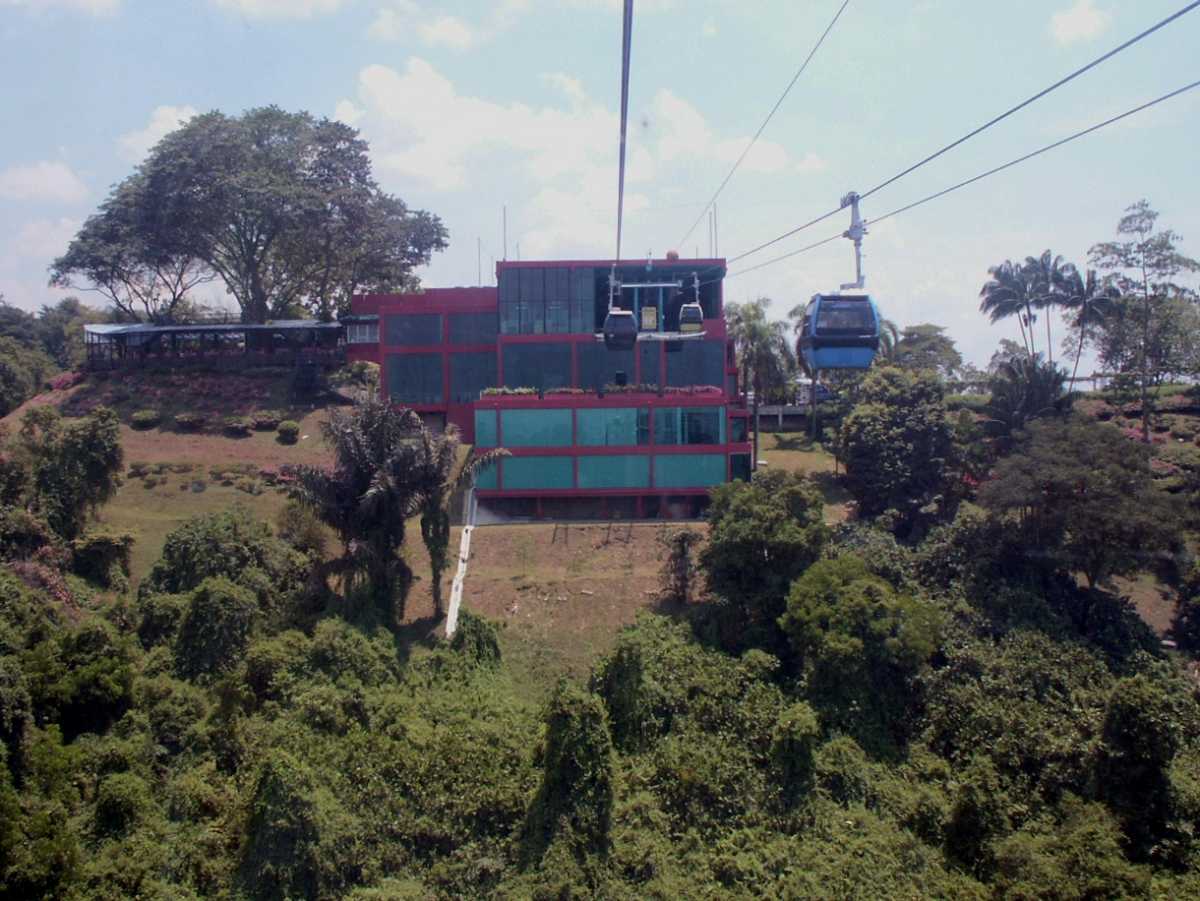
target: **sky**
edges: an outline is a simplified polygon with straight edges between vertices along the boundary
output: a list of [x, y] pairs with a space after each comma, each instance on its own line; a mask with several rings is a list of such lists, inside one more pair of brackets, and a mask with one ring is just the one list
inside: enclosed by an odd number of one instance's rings
[[[0, 122], [0, 295], [32, 310], [63, 295], [47, 286], [47, 267], [115, 184], [128, 175], [158, 139], [198, 111], [240, 112], [267, 103], [346, 121], [368, 141], [377, 181], [411, 205], [443, 217], [451, 246], [419, 274], [430, 288], [494, 283], [494, 261], [503, 257], [502, 212], [506, 207], [510, 259], [612, 258], [615, 247], [621, 0], [186, 0], [0, 0]], [[717, 201], [717, 254], [731, 258], [832, 208], [850, 190], [865, 191], [1183, 6], [1185, 0], [851, 0], [837, 25]], [[1197, 90], [995, 177], [872, 227], [865, 241], [867, 287], [897, 324], [943, 324], [968, 360], [984, 365], [1001, 338], [1017, 338], [1015, 321], [992, 326], [978, 313], [978, 293], [990, 265], [1050, 249], [1083, 266], [1091, 244], [1112, 238], [1122, 210], [1144, 197], [1200, 258], [1200, 94]], [[712, 254], [706, 220], [683, 238], [839, 7], [838, 0], [635, 0], [623, 257]], [[1200, 78], [1198, 10], [871, 198], [862, 211], [870, 219]], [[769, 297], [775, 316], [854, 277], [852, 245], [843, 240], [741, 276], [739, 270], [846, 229], [848, 212], [730, 267], [726, 301]]]

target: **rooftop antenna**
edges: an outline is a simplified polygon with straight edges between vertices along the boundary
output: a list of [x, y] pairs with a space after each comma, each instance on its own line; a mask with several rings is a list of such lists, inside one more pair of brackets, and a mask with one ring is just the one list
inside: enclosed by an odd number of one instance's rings
[[853, 191], [846, 194], [841, 200], [841, 208], [851, 207], [851, 226], [842, 235], [854, 243], [855, 251], [856, 282], [841, 285], [842, 290], [853, 289], [862, 290], [865, 285], [865, 276], [863, 271], [862, 254], [862, 239], [868, 233], [865, 222], [861, 219], [859, 204], [861, 199], [859, 194]]

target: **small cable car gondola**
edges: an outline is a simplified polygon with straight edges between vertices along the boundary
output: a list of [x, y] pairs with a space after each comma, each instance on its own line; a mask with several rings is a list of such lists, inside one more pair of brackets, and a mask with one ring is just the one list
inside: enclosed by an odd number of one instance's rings
[[690, 302], [682, 305], [679, 314], [679, 331], [684, 334], [697, 333], [703, 331], [703, 308], [698, 302]]
[[[640, 341], [668, 342], [668, 350], [678, 346], [678, 342], [703, 339], [706, 334], [703, 325], [703, 310], [699, 300], [699, 274], [693, 274], [694, 301], [681, 305], [679, 317], [679, 330], [674, 332], [660, 330], [664, 312], [664, 291], [672, 291], [676, 296], [682, 287], [681, 281], [634, 283], [622, 283], [617, 277], [615, 264], [609, 278], [609, 305], [602, 328], [595, 338], [603, 342], [608, 350], [621, 351], [630, 350]], [[633, 292], [632, 302], [635, 309], [627, 309], [617, 304], [619, 299], [626, 290]], [[638, 312], [643, 314], [643, 325], [639, 327]]]
[[880, 319], [876, 304], [868, 294], [835, 293], [815, 295], [807, 306], [802, 322], [799, 347], [809, 373], [832, 369], [868, 369], [878, 351], [880, 334]]
[[619, 308], [610, 308], [604, 320], [602, 335], [602, 339], [607, 349], [612, 350], [630, 350], [635, 346], [638, 336], [638, 327], [633, 311]]

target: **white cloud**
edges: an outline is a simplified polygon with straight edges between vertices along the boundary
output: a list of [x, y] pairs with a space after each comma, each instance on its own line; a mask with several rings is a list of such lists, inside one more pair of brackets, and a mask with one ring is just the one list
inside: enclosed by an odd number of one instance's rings
[[1077, 0], [1070, 8], [1052, 14], [1049, 26], [1050, 34], [1059, 45], [1064, 46], [1094, 40], [1103, 34], [1110, 27], [1112, 19], [1111, 13], [1095, 8], [1093, 0]]
[[153, 146], [169, 133], [177, 129], [188, 120], [197, 115], [198, 111], [190, 105], [176, 106], [162, 105], [154, 109], [145, 128], [122, 135], [118, 142], [122, 155], [129, 160], [136, 161], [142, 160]]
[[27, 165], [13, 166], [0, 172], [0, 197], [15, 200], [37, 200], [70, 204], [84, 200], [88, 193], [87, 187], [71, 168], [64, 163], [51, 161], [40, 161]]
[[796, 171], [805, 174], [809, 174], [821, 172], [827, 169], [828, 165], [826, 160], [814, 152], [810, 151], [796, 164]]
[[35, 220], [24, 225], [18, 232], [11, 244], [10, 250], [16, 258], [33, 262], [42, 267], [48, 266], [51, 261], [63, 253], [81, 225], [78, 220], [66, 217], [55, 220]]
[[457, 50], [469, 49], [480, 41], [480, 37], [466, 22], [454, 16], [443, 15], [419, 26], [419, 32], [423, 41], [429, 46], [445, 46]]
[[266, 19], [283, 19], [288, 18], [305, 19], [335, 12], [343, 5], [344, 0], [214, 0], [219, 7], [242, 14], [249, 18]]
[[40, 12], [55, 8], [60, 8], [79, 11], [93, 15], [107, 15], [115, 13], [121, 7], [121, 0], [0, 0], [0, 6], [20, 7]]
[[5, 301], [23, 309], [35, 310], [42, 304], [54, 301], [73, 292], [66, 290], [48, 288], [46, 270], [53, 259], [62, 254], [82, 223], [70, 218], [35, 220], [23, 225], [11, 239], [0, 242], [0, 281]]

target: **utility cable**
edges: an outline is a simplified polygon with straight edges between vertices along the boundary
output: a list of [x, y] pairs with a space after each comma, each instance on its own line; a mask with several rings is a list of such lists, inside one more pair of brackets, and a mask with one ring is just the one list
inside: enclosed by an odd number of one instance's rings
[[844, 0], [837, 12], [813, 47], [810, 52], [730, 170], [691, 226], [677, 244], [682, 247], [717, 199], [747, 156], [808, 66], [819, 50], [849, 4], [850, 0]]
[[621, 259], [621, 252], [623, 217], [623, 203], [625, 175], [630, 66], [631, 56], [631, 38], [633, 14], [633, 0], [624, 0], [622, 48], [621, 95], [618, 196], [616, 255], [617, 262]]
[[[873, 225], [935, 200], [1067, 144], [1187, 92], [1200, 87], [1200, 79], [1089, 127], [949, 187], [907, 204], [878, 217], [867, 221], [867, 225]], [[841, 233], [728, 275], [727, 279], [745, 274], [812, 250], [843, 237]]]
[[[1200, 6], [1200, 0], [1195, 0], [1179, 10], [1099, 57], [961, 137], [861, 194], [859, 200], [864, 200], [925, 165], [1077, 78], [1151, 35]], [[735, 257], [728, 262], [736, 262], [790, 237], [837, 214], [843, 207], [839, 207]]]

